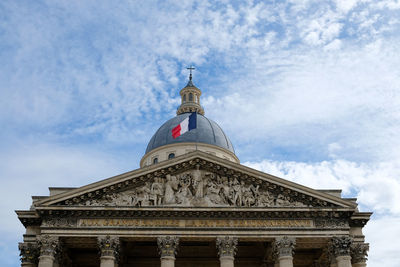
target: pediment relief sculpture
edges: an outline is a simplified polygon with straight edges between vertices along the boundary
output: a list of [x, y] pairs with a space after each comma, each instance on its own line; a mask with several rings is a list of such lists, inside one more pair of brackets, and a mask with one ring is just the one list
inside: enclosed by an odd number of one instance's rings
[[197, 165], [196, 169], [187, 171], [174, 175], [168, 174], [163, 177], [157, 177], [151, 178], [140, 186], [123, 191], [104, 195], [96, 199], [90, 199], [79, 205], [92, 206], [131, 206], [135, 207], [164, 206], [201, 207], [305, 207], [309, 206], [285, 192], [273, 192], [263, 187], [262, 183], [258, 183], [257, 185], [251, 184], [239, 177], [232, 177], [222, 176], [215, 173], [202, 170], [201, 171]]

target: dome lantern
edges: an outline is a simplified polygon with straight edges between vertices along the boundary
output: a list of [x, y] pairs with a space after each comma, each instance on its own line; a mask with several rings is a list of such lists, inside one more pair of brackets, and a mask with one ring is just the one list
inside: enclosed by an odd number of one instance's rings
[[180, 92], [181, 100], [181, 104], [177, 111], [177, 115], [183, 114], [184, 113], [195, 112], [199, 114], [204, 115], [204, 109], [201, 107], [200, 102], [201, 90], [199, 89], [193, 84], [192, 79], [192, 71], [196, 68], [192, 67], [186, 68], [190, 70], [189, 80], [187, 84]]

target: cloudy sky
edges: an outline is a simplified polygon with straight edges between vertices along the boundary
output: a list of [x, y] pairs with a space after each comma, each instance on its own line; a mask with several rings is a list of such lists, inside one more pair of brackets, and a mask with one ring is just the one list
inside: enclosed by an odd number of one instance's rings
[[98, 1], [80, 0], [56, 1], [2, 0], [0, 4], [0, 191], [0, 260], [1, 266], [15, 266], [19, 264], [17, 245], [22, 239], [23, 228], [14, 213], [14, 209], [29, 209], [32, 195], [48, 195], [48, 186], [80, 186], [139, 167], [139, 162], [152, 135], [163, 122], [174, 116], [179, 102], [179, 90], [186, 84], [188, 75], [186, 67], [192, 64], [196, 67], [194, 82], [203, 92], [202, 101], [207, 116], [220, 124], [232, 141], [242, 164], [315, 188], [342, 188], [344, 197], [357, 197], [361, 211], [374, 211], [372, 219], [365, 228], [367, 242], [371, 243], [369, 266], [400, 266], [400, 112], [400, 0], [348, 0], [324, 1], [314, 0], [264, 1]]

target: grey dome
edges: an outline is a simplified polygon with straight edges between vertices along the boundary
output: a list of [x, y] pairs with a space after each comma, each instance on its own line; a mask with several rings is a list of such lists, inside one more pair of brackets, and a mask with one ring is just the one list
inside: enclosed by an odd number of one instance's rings
[[196, 129], [191, 130], [173, 140], [172, 133], [172, 129], [176, 126], [192, 113], [183, 113], [169, 120], [161, 126], [153, 136], [150, 141], [148, 145], [146, 150], [146, 154], [151, 151], [157, 148], [162, 146], [176, 143], [191, 142], [195, 142], [208, 144], [217, 146], [235, 153], [232, 144], [221, 128], [218, 124], [202, 115], [197, 114], [197, 125]]

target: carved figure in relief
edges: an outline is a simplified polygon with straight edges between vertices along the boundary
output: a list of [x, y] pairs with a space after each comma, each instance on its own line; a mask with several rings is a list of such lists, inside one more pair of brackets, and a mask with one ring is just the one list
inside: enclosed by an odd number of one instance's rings
[[281, 194], [278, 194], [276, 201], [276, 205], [279, 206], [290, 206], [290, 198]]
[[242, 206], [242, 191], [241, 186], [237, 179], [235, 177], [232, 183], [232, 186], [234, 194], [233, 202], [235, 205]]
[[195, 194], [194, 194], [196, 198], [202, 198], [204, 195], [204, 181], [201, 175], [201, 173], [199, 169], [199, 165], [197, 165], [195, 170], [192, 173], [192, 185], [194, 189]]
[[274, 203], [274, 197], [267, 191], [261, 191], [263, 192], [259, 192], [259, 197], [257, 199], [257, 206], [260, 207], [265, 207], [272, 206]]
[[138, 188], [137, 191], [138, 196], [137, 197], [137, 201], [139, 206], [149, 206], [150, 204], [150, 198], [153, 198], [153, 194], [151, 194], [150, 186], [150, 182], [146, 182], [144, 186]]
[[155, 180], [151, 186], [151, 191], [153, 203], [155, 205], [162, 205], [164, 194], [164, 180], [161, 178], [155, 178]]
[[205, 195], [208, 201], [214, 204], [223, 204], [219, 192], [220, 194], [220, 188], [214, 181], [210, 179], [207, 184], [206, 190], [206, 194]]
[[222, 183], [220, 186], [221, 189], [220, 192], [221, 197], [224, 204], [229, 204], [227, 205], [233, 204], [232, 195], [233, 191], [229, 185], [229, 182], [227, 177], [222, 177]]
[[169, 173], [167, 176], [166, 174], [166, 179], [164, 195], [164, 204], [174, 204], [176, 203], [175, 196], [175, 192], [178, 188], [178, 182], [176, 176], [171, 176]]
[[179, 184], [180, 186], [177, 193], [176, 194], [176, 199], [178, 204], [187, 205], [189, 205], [191, 200], [193, 196], [192, 192], [191, 192], [189, 187], [191, 184], [191, 180], [192, 180], [190, 176], [186, 174], [181, 176]]
[[289, 196], [282, 193], [276, 195], [264, 188], [260, 189], [260, 185], [255, 186], [249, 182], [238, 177], [228, 177], [200, 170], [198, 165], [195, 170], [187, 171], [176, 176], [168, 174], [164, 177], [154, 177], [153, 180], [149, 179], [144, 185], [125, 191], [112, 193], [97, 199], [86, 200], [85, 204], [92, 206], [160, 206], [167, 205], [190, 206], [227, 206], [250, 207], [269, 207], [273, 206], [286, 207], [292, 206], [303, 207], [306, 205], [293, 199]]
[[244, 186], [246, 185], [242, 182], [242, 191], [243, 205], [248, 207], [253, 206], [256, 202], [256, 197], [258, 197], [258, 186], [257, 188], [252, 185], [248, 186]]

